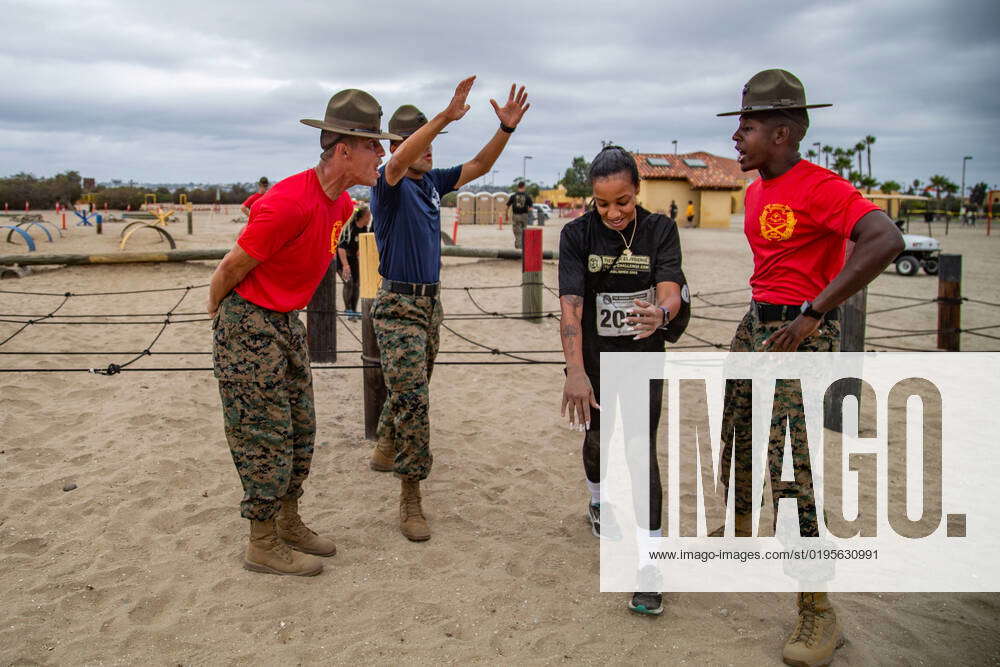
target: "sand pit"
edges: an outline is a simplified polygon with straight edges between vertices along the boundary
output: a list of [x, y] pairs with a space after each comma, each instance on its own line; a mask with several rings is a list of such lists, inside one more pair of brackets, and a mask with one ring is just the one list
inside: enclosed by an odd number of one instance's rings
[[[774, 665], [795, 619], [791, 594], [665, 594], [665, 614], [656, 621], [627, 613], [624, 594], [598, 593], [598, 547], [584, 519], [586, 499], [577, 435], [563, 428], [558, 415], [562, 378], [560, 365], [451, 366], [436, 369], [431, 387], [434, 470], [425, 487], [425, 506], [435, 534], [429, 544], [411, 544], [396, 530], [398, 481], [367, 469], [370, 445], [363, 437], [360, 370], [319, 370], [315, 376], [319, 433], [313, 469], [301, 506], [307, 522], [338, 539], [339, 552], [320, 577], [304, 580], [251, 574], [239, 566], [248, 526], [237, 514], [241, 490], [223, 435], [217, 386], [210, 372], [126, 372], [109, 378], [83, 373], [0, 373], [0, 591], [0, 660], [3, 664], [124, 663], [185, 664], [310, 664], [324, 662], [616, 662]], [[993, 663], [1000, 660], [1000, 595], [856, 594], [835, 596], [848, 644], [838, 654], [841, 664]], [[2, 369], [86, 368], [124, 362], [146, 347], [162, 326], [151, 316], [147, 325], [121, 326], [35, 324], [0, 347], [0, 353], [96, 351], [94, 355], [0, 355]], [[25, 278], [0, 282], [0, 289], [22, 292], [112, 292], [205, 284], [213, 268], [212, 262], [40, 269]], [[483, 318], [463, 290], [445, 291], [446, 325], [470, 339], [537, 359], [561, 360], [556, 323]], [[742, 290], [751, 269], [750, 255], [740, 231], [681, 230], [684, 265], [694, 293]], [[947, 251], [963, 253], [965, 296], [999, 302], [995, 279], [1000, 238], [954, 225], [948, 237], [935, 230]], [[130, 368], [210, 367], [209, 321], [170, 325], [152, 351]], [[711, 343], [728, 343], [749, 293], [739, 291], [695, 301], [696, 318], [688, 331]], [[164, 313], [184, 291], [70, 298], [58, 314]], [[520, 279], [518, 262], [448, 259], [442, 276], [445, 287], [516, 285]], [[194, 236], [184, 234], [184, 221], [170, 226], [180, 249], [230, 246], [239, 228], [224, 215], [196, 214]], [[71, 227], [60, 241], [39, 243], [41, 252], [115, 252], [120, 225], [111, 223], [100, 237], [90, 227]], [[899, 277], [891, 269], [875, 281], [871, 292], [931, 300], [938, 291], [935, 277]], [[871, 315], [870, 325], [911, 330], [935, 328], [934, 304]], [[63, 298], [0, 294], [1, 313], [45, 315]], [[448, 332], [442, 332], [442, 361], [500, 361]], [[520, 309], [520, 289], [475, 291], [476, 302], [487, 311], [514, 312]], [[509, 246], [510, 231], [465, 226], [458, 232], [461, 245]], [[1000, 324], [1000, 308], [966, 303], [963, 326]], [[343, 326], [338, 331], [341, 364], [359, 364], [359, 344]], [[205, 289], [193, 289], [176, 310], [201, 321]], [[999, 341], [964, 335], [963, 350], [998, 350]], [[883, 342], [932, 350], [933, 334]], [[129, 250], [162, 249], [152, 234], [130, 239]], [[906, 300], [872, 296], [870, 310], [900, 306]], [[545, 227], [545, 248], [558, 247], [558, 222]], [[556, 286], [556, 263], [545, 262], [544, 282]], [[22, 325], [0, 321], [0, 341]], [[544, 308], [557, 310], [556, 297], [546, 292]], [[700, 344], [688, 336], [679, 345]]]

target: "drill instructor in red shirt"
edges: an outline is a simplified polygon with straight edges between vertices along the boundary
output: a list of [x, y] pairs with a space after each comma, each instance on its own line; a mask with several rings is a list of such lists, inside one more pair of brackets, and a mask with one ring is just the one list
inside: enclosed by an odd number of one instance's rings
[[[748, 187], [745, 198], [745, 233], [753, 254], [752, 303], [730, 343], [733, 352], [783, 351], [788, 352], [837, 352], [840, 347], [839, 305], [876, 278], [903, 248], [902, 236], [889, 217], [837, 174], [800, 158], [799, 146], [810, 124], [807, 109], [832, 106], [828, 104], [807, 104], [803, 84], [792, 74], [782, 69], [760, 71], [744, 86], [742, 108], [719, 116], [739, 115], [739, 125], [732, 137], [743, 172], [757, 170], [761, 177]], [[843, 638], [827, 593], [798, 593], [799, 622], [783, 648], [783, 661], [793, 666], [827, 665]], [[737, 381], [727, 393], [723, 430], [723, 461], [727, 461], [736, 439], [749, 437], [751, 387]], [[735, 499], [736, 535], [749, 535], [752, 511], [748, 498]], [[815, 506], [806, 510], [799, 522], [803, 537], [819, 536]], [[735, 476], [745, 481], [735, 487], [748, 489], [751, 471], [745, 460], [735, 462]], [[804, 429], [804, 421], [789, 410], [789, 429]], [[853, 250], [845, 262], [846, 241], [853, 241]], [[811, 480], [795, 479], [800, 488], [811, 484]], [[730, 476], [723, 463], [724, 485]], [[784, 401], [779, 390], [774, 401]]]
[[246, 227], [212, 276], [206, 310], [213, 315], [215, 375], [218, 379], [227, 439], [244, 491], [240, 514], [252, 523], [243, 566], [252, 571], [285, 575], [316, 575], [323, 569], [320, 556], [332, 556], [337, 551], [333, 541], [305, 527], [298, 513], [298, 500], [310, 469], [316, 425], [306, 332], [297, 312], [308, 304], [335, 254], [340, 231], [354, 208], [347, 189], [355, 185], [374, 185], [384, 151], [379, 140], [401, 138], [380, 130], [382, 111], [377, 101], [366, 92], [349, 88], [330, 98], [324, 120], [301, 120], [305, 124], [320, 129], [321, 156], [318, 165], [278, 182], [253, 205]]

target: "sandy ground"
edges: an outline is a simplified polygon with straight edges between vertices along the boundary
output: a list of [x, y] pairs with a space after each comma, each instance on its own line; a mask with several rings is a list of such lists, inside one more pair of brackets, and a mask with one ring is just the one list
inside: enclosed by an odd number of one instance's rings
[[[425, 485], [425, 505], [435, 534], [428, 544], [410, 544], [396, 529], [398, 481], [369, 470], [361, 414], [361, 373], [356, 370], [319, 370], [315, 375], [319, 436], [302, 512], [314, 527], [337, 538], [340, 551], [318, 578], [298, 579], [253, 575], [239, 566], [248, 526], [237, 514], [241, 490], [225, 443], [216, 384], [210, 372], [128, 372], [106, 378], [85, 373], [0, 373], [0, 591], [0, 663], [307, 664], [326, 662], [499, 662], [779, 664], [781, 645], [794, 624], [794, 599], [786, 594], [667, 594], [662, 618], [640, 618], [626, 612], [624, 593], [598, 593], [598, 547], [583, 516], [587, 500], [579, 457], [579, 435], [563, 429], [557, 416], [563, 376], [558, 365], [439, 366], [432, 383], [433, 475]], [[1000, 596], [993, 594], [847, 594], [835, 596], [848, 644], [837, 653], [840, 664], [996, 664], [1000, 659]], [[0, 347], [2, 369], [84, 368], [125, 362], [148, 345], [161, 327], [153, 316], [134, 326], [35, 324]], [[101, 292], [201, 285], [209, 281], [211, 261], [183, 264], [100, 266], [43, 269], [0, 284], [0, 291]], [[739, 230], [681, 230], [687, 276], [695, 293], [743, 289], [750, 271], [750, 254]], [[447, 325], [465, 337], [507, 350], [558, 350], [556, 321], [472, 319], [479, 311], [463, 290], [444, 294]], [[995, 280], [1000, 238], [953, 226], [943, 246], [964, 256], [965, 296], [1000, 302]], [[200, 353], [144, 357], [131, 368], [209, 367], [209, 323], [197, 321], [169, 326], [152, 350]], [[177, 303], [184, 291], [70, 298], [58, 314], [163, 313]], [[442, 279], [447, 287], [519, 284], [519, 263], [447, 259]], [[116, 252], [120, 224], [108, 224], [102, 237], [71, 221], [63, 239], [39, 243], [41, 252]], [[183, 221], [170, 227], [181, 248], [229, 246], [239, 228], [225, 216], [196, 215], [194, 236], [185, 235]], [[899, 276], [891, 269], [875, 281], [871, 292], [929, 299], [937, 295], [936, 278]], [[933, 304], [871, 315], [870, 325], [911, 330], [935, 328]], [[63, 298], [0, 294], [1, 319], [50, 313]], [[698, 316], [737, 320], [749, 293], [736, 291], [695, 302]], [[519, 311], [520, 289], [474, 291], [484, 310]], [[459, 243], [483, 246], [508, 245], [509, 229], [461, 227]], [[710, 342], [727, 343], [736, 323], [696, 318], [689, 331]], [[492, 356], [455, 353], [477, 349], [446, 331], [440, 361], [497, 360]], [[966, 304], [962, 321], [967, 326], [1000, 324], [1000, 308]], [[200, 321], [205, 289], [194, 289], [175, 310]], [[358, 364], [357, 341], [340, 329], [341, 364]], [[964, 335], [963, 349], [998, 349], [997, 341]], [[151, 233], [130, 239], [129, 250], [160, 249]], [[884, 342], [932, 350], [933, 335]], [[901, 298], [872, 297], [870, 310], [906, 304]], [[546, 248], [558, 245], [558, 222], [544, 228]], [[547, 262], [545, 284], [556, 286], [556, 263]], [[0, 341], [22, 325], [0, 322]], [[52, 355], [61, 351], [97, 351], [92, 355]], [[533, 353], [535, 359], [560, 359], [560, 354]], [[555, 296], [545, 294], [546, 308], [557, 308]]]

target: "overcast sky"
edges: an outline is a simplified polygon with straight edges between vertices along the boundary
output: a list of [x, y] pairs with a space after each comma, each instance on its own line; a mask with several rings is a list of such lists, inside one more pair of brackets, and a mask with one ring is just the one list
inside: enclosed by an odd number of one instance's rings
[[574, 155], [594, 156], [604, 138], [644, 152], [671, 152], [674, 138], [681, 152], [703, 150], [731, 157], [735, 119], [714, 116], [739, 106], [742, 85], [758, 70], [783, 66], [804, 81], [810, 101], [835, 103], [833, 109], [813, 111], [808, 142], [850, 146], [867, 134], [874, 134], [873, 176], [907, 183], [939, 172], [959, 183], [963, 155], [971, 155], [965, 183], [1000, 183], [1000, 6], [996, 0], [860, 2], [544, 2], [448, 3], [432, 1], [234, 2], [211, 0], [173, 2], [0, 0], [0, 176], [26, 170], [42, 176], [72, 168], [102, 181], [117, 178], [153, 182], [232, 182], [283, 177], [316, 164], [319, 132], [298, 123], [298, 118], [322, 118], [328, 97], [344, 88], [365, 88], [382, 103], [385, 123], [398, 104], [414, 103], [430, 116], [445, 107], [458, 80], [476, 73], [469, 114], [435, 142], [436, 165], [448, 166], [470, 159], [498, 126], [488, 98], [502, 98], [513, 81], [527, 85], [532, 106], [496, 166], [496, 183], [508, 183], [521, 174], [524, 154], [529, 178], [548, 184], [560, 177]]

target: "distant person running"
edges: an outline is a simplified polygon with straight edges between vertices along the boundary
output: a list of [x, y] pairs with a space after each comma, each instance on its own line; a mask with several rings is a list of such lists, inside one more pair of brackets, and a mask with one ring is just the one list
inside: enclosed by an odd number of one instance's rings
[[678, 207], [675, 200], [671, 200], [669, 208], [669, 217], [676, 222], [676, 218], [678, 210]]
[[[561, 311], [561, 340], [566, 362], [566, 377], [562, 402], [563, 416], [568, 411], [570, 424], [585, 433], [582, 452], [587, 484], [591, 495], [586, 513], [594, 535], [604, 539], [619, 539], [621, 535], [610, 506], [601, 498], [601, 483], [607, 465], [600, 457], [600, 419], [615, 421], [614, 402], [601, 413], [597, 400], [600, 394], [600, 352], [664, 352], [665, 336], [677, 340], [667, 329], [683, 323], [681, 287], [686, 283], [681, 267], [681, 251], [676, 226], [668, 217], [651, 213], [638, 206], [639, 173], [634, 157], [620, 146], [606, 146], [592, 161], [589, 176], [593, 190], [594, 208], [565, 226], [560, 237], [559, 288]], [[633, 595], [627, 607], [638, 613], [657, 615], [662, 612], [662, 592], [651, 588], [660, 582], [643, 546], [661, 535], [661, 486], [656, 454], [656, 435], [662, 399], [662, 381], [650, 391], [649, 426], [650, 438], [649, 507], [636, 507], [641, 554], [639, 582], [649, 587]], [[641, 479], [647, 471], [633, 471], [633, 484], [646, 482]]]
[[383, 279], [371, 311], [387, 393], [378, 428], [378, 444], [369, 462], [372, 469], [383, 471], [393, 470], [401, 479], [400, 530], [410, 541], [429, 540], [431, 532], [421, 507], [420, 482], [428, 477], [432, 463], [429, 421], [429, 381], [439, 342], [439, 330], [443, 315], [439, 292], [441, 262], [440, 197], [489, 172], [529, 106], [524, 88], [512, 85], [506, 104], [502, 107], [490, 100], [501, 124], [479, 153], [468, 162], [445, 169], [433, 169], [432, 141], [449, 123], [460, 120], [470, 108], [465, 102], [476, 77], [470, 77], [459, 83], [447, 107], [429, 120], [413, 105], [403, 105], [393, 115], [388, 128], [407, 139], [390, 143], [392, 157], [382, 170], [372, 192], [373, 227], [380, 256], [379, 271]]
[[525, 228], [530, 222], [530, 215], [533, 205], [533, 201], [526, 191], [526, 183], [522, 181], [517, 184], [517, 191], [509, 197], [506, 205], [512, 212], [512, 227], [514, 238], [514, 245], [515, 249], [522, 249], [523, 233]]
[[249, 196], [242, 204], [240, 210], [244, 215], [249, 217], [252, 205], [264, 195], [268, 191], [269, 183], [267, 177], [261, 177], [258, 182], [258, 186], [257, 191]]
[[358, 258], [359, 242], [359, 235], [369, 232], [372, 217], [369, 207], [361, 204], [355, 211], [350, 220], [344, 227], [338, 243], [338, 254], [340, 274], [344, 283], [343, 292], [345, 313], [350, 317], [356, 317], [359, 294], [359, 262]]
[[252, 208], [247, 226], [213, 273], [206, 308], [214, 318], [213, 368], [218, 381], [227, 440], [244, 492], [239, 511], [250, 523], [250, 535], [243, 566], [252, 571], [286, 575], [315, 575], [323, 569], [322, 560], [309, 555], [332, 556], [337, 551], [333, 540], [316, 534], [304, 524], [297, 510], [304, 483], [310, 472], [316, 428], [311, 370], [305, 328], [297, 313], [308, 304], [334, 256], [332, 247], [353, 208], [347, 189], [355, 185], [373, 185], [384, 150], [378, 141], [394, 136], [380, 131], [381, 108], [375, 99], [363, 91], [351, 89], [339, 92], [329, 100], [324, 120], [302, 120], [305, 124], [322, 129], [319, 138], [322, 151], [318, 165], [282, 180]]
[[695, 207], [693, 201], [689, 200], [687, 205], [685, 214], [687, 223], [685, 226], [689, 228], [694, 226], [695, 212]]

